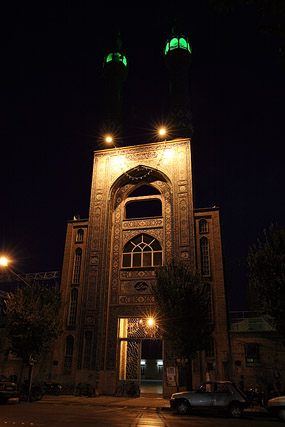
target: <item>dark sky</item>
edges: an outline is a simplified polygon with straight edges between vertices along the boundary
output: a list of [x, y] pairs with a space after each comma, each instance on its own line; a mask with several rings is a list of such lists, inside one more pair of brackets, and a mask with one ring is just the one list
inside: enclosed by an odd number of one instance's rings
[[[1, 210], [0, 249], [14, 260], [13, 269], [19, 273], [57, 270], [61, 269], [67, 220], [78, 212], [83, 219], [88, 217], [93, 151], [100, 148], [98, 133], [102, 100], [102, 66], [104, 54], [110, 45], [115, 31], [120, 28], [128, 63], [128, 79], [124, 88], [124, 113], [125, 131], [123, 138], [125, 146], [152, 141], [153, 127], [165, 117], [168, 94], [168, 77], [163, 56], [163, 47], [171, 31], [176, 5], [154, 2], [154, 7], [112, 7], [97, 9], [94, 2], [15, 2], [2, 11], [1, 89]], [[284, 223], [284, 130], [285, 68], [281, 60], [280, 49], [282, 42], [280, 35], [267, 28], [268, 23], [277, 29], [282, 13], [275, 6], [283, 2], [272, 1], [272, 10], [265, 17], [255, 1], [244, 2], [190, 1], [175, 12], [180, 21], [185, 35], [189, 37], [193, 50], [191, 70], [189, 74], [191, 105], [195, 132], [192, 141], [196, 207], [220, 206], [222, 220], [226, 276], [231, 309], [246, 309], [245, 290], [247, 279], [246, 260], [248, 249], [272, 222]], [[225, 9], [224, 5], [236, 4], [231, 10]]]

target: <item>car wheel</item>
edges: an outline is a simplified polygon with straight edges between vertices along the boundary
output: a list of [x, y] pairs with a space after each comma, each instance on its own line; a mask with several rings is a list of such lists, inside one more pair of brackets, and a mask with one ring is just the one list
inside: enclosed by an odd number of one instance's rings
[[190, 412], [190, 406], [188, 402], [183, 400], [184, 401], [179, 401], [176, 408], [180, 415], [181, 414], [186, 414]]
[[279, 409], [278, 415], [280, 420], [283, 421], [285, 421], [285, 408], [280, 408], [282, 409]]
[[230, 415], [235, 418], [239, 418], [240, 417], [242, 413], [242, 409], [240, 404], [238, 403], [235, 403], [231, 404], [231, 405], [229, 409]]

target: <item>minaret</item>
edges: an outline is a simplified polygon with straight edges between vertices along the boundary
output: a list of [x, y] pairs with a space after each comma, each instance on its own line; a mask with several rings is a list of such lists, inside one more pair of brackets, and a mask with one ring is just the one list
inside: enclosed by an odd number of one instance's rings
[[120, 139], [122, 128], [122, 91], [124, 82], [127, 76], [127, 60], [125, 55], [122, 50], [122, 42], [119, 31], [112, 47], [107, 53], [104, 58], [103, 68], [104, 88], [104, 102], [101, 126], [100, 132], [102, 136], [108, 134], [112, 136], [117, 144]]
[[172, 29], [172, 36], [167, 39], [164, 51], [166, 65], [169, 71], [170, 87], [169, 109], [168, 118], [174, 138], [181, 137], [192, 137], [193, 133], [192, 120], [192, 115], [190, 109], [189, 84], [189, 69], [191, 62], [191, 49], [188, 38], [181, 34], [175, 23]]

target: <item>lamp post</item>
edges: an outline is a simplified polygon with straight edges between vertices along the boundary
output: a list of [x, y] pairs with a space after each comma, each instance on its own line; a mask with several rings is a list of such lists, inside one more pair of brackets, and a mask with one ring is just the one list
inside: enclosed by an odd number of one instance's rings
[[[31, 289], [31, 285], [9, 267], [8, 268], [9, 261], [7, 257], [2, 256], [1, 258], [0, 256], [0, 266], [7, 269], [10, 273], [12, 273], [18, 280], [23, 282], [27, 287]], [[32, 379], [33, 375], [33, 369], [35, 360], [34, 359], [32, 353], [29, 357], [29, 364], [28, 383], [28, 390], [27, 401], [30, 402], [31, 400]]]

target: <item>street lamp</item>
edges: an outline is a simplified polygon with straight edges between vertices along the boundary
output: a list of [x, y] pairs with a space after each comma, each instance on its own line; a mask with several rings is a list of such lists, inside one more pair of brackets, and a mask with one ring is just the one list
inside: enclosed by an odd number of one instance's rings
[[9, 261], [7, 257], [3, 256], [1, 257], [0, 258], [0, 266], [3, 267], [4, 267], [17, 278], [21, 281], [25, 283], [28, 287], [31, 287], [31, 285], [20, 276], [14, 271], [9, 267], [8, 268]]

